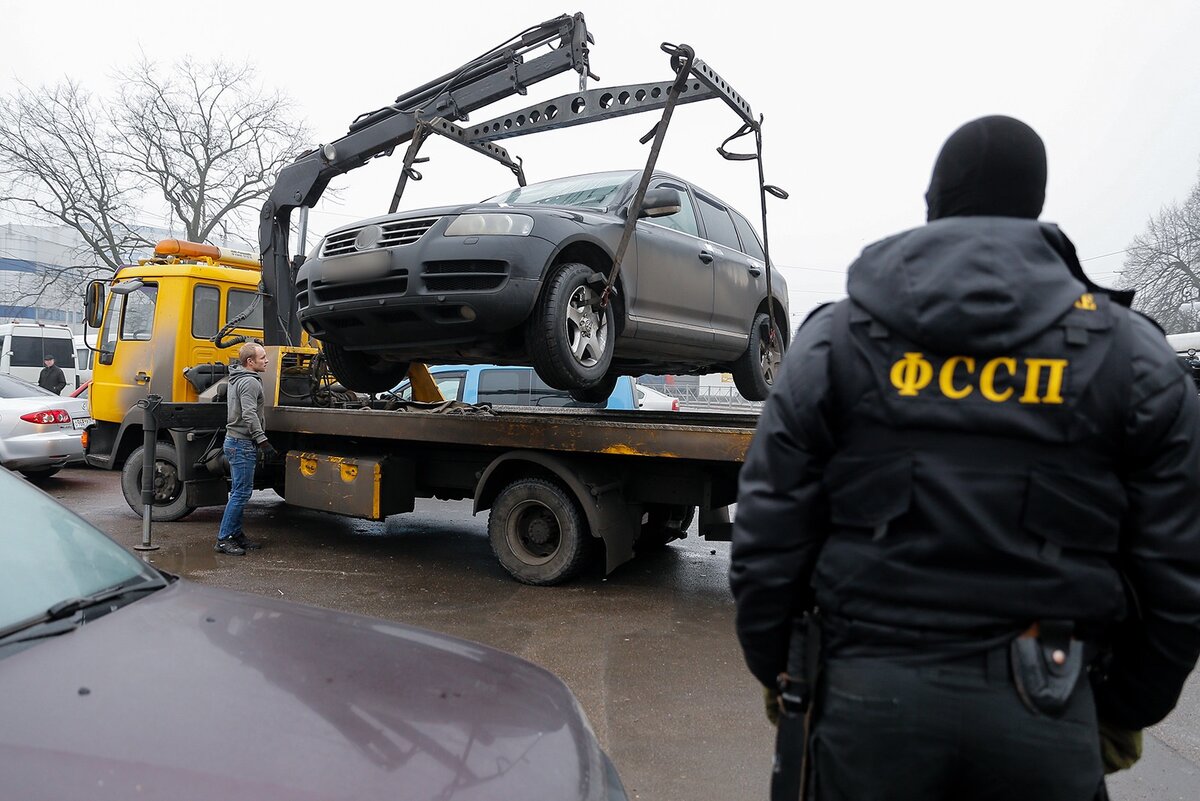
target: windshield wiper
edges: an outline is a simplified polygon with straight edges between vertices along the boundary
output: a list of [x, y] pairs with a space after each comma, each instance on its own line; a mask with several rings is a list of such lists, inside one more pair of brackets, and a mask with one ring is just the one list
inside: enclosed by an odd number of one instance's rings
[[133, 584], [127, 582], [92, 594], [63, 600], [51, 606], [43, 613], [0, 630], [0, 645], [57, 635], [74, 629], [78, 624], [72, 620], [68, 625], [53, 626], [47, 625], [73, 617], [76, 613], [109, 602], [123, 599], [134, 594], [155, 591], [168, 585], [164, 579], [155, 577]]

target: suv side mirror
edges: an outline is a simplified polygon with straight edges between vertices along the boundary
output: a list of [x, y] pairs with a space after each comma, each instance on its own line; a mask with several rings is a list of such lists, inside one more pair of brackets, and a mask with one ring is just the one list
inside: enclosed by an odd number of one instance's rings
[[682, 199], [678, 190], [666, 186], [648, 190], [645, 195], [639, 217], [648, 217], [653, 218], [667, 216], [680, 212], [682, 205]]
[[85, 319], [88, 326], [97, 329], [101, 326], [104, 311], [105, 299], [105, 285], [103, 281], [93, 280], [86, 285], [85, 296]]

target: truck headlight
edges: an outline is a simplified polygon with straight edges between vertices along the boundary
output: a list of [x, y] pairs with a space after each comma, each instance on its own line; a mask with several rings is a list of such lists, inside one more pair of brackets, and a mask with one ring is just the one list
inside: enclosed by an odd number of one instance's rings
[[533, 228], [533, 219], [527, 215], [503, 213], [483, 213], [479, 214], [463, 214], [454, 219], [445, 231], [444, 236], [467, 236], [500, 235], [528, 236]]

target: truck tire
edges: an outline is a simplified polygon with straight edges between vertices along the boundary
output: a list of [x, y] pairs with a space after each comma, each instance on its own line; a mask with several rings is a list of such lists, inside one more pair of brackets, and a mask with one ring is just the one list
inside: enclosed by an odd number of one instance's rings
[[398, 385], [408, 374], [409, 362], [391, 362], [371, 354], [355, 351], [348, 351], [337, 345], [330, 343], [323, 343], [323, 351], [331, 371], [341, 384], [352, 390], [372, 394], [387, 391]]
[[58, 473], [61, 468], [55, 466], [54, 468], [34, 469], [19, 470], [30, 482], [38, 483], [51, 477]]
[[636, 552], [645, 552], [664, 548], [668, 543], [685, 538], [696, 514], [696, 506], [690, 506], [663, 504], [648, 504], [645, 508], [648, 520], [642, 526], [634, 547]]
[[540, 478], [524, 478], [512, 482], [501, 490], [493, 503], [488, 522], [489, 538], [493, 552], [501, 564], [514, 578], [523, 583], [542, 586], [558, 584], [575, 576], [584, 566], [590, 547], [590, 535], [580, 509], [568, 492], [558, 485]]
[[[156, 461], [155, 500], [151, 514], [152, 521], [173, 521], [182, 519], [192, 512], [196, 507], [187, 505], [183, 482], [179, 475], [179, 458], [175, 448], [171, 443], [158, 442], [155, 452]], [[121, 484], [124, 497], [131, 509], [140, 517], [143, 512], [142, 493], [143, 454], [145, 449], [140, 445], [127, 458], [122, 469]]]
[[590, 267], [577, 263], [564, 263], [552, 269], [527, 324], [526, 344], [537, 374], [551, 387], [572, 392], [592, 389], [605, 381], [614, 353], [616, 329], [612, 302], [599, 311], [591, 306], [598, 292], [588, 281], [596, 272]]
[[732, 370], [735, 385], [741, 395], [751, 401], [762, 401], [766, 399], [776, 379], [778, 367], [783, 355], [782, 335], [778, 331], [773, 347], [771, 344], [769, 315], [758, 312], [752, 324], [747, 349], [733, 365]]

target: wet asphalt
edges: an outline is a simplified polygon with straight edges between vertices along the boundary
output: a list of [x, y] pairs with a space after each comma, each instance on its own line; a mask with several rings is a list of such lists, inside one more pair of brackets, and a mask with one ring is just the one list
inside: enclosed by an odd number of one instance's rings
[[[639, 556], [605, 578], [601, 565], [561, 587], [529, 587], [513, 581], [494, 559], [488, 542], [485, 515], [472, 516], [470, 502], [417, 501], [415, 512], [374, 523], [289, 507], [270, 490], [255, 492], [246, 510], [245, 531], [266, 546], [243, 557], [216, 554], [212, 549], [222, 507], [200, 509], [180, 522], [154, 524], [151, 563], [196, 582], [402, 622], [481, 642], [533, 661], [558, 675], [578, 697], [601, 743], [617, 767], [631, 799], [685, 799], [695, 801], [766, 798], [774, 736], [762, 713], [761, 690], [744, 667], [733, 630], [733, 605], [727, 582], [729, 544], [702, 541], [695, 533], [659, 552]], [[1109, 779], [1113, 799], [1200, 799], [1200, 681], [1194, 673], [1179, 707], [1168, 721], [1147, 734], [1145, 757], [1133, 770]], [[43, 484], [45, 490], [128, 548], [142, 542], [142, 523], [122, 499], [118, 473], [71, 467]]]

